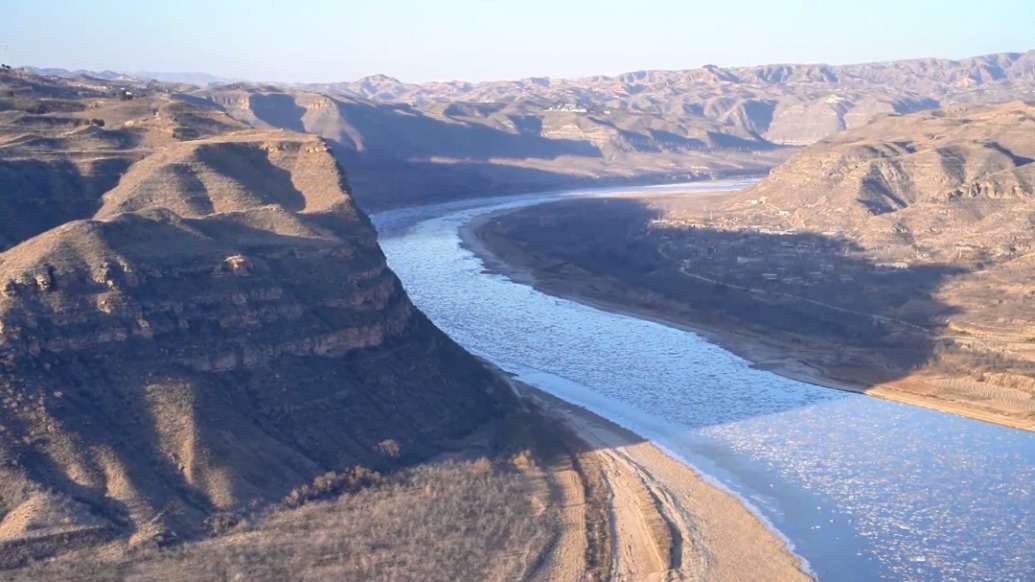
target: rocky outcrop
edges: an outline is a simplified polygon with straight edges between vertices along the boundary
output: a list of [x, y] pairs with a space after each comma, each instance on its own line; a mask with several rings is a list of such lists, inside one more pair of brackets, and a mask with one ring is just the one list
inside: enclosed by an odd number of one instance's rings
[[[176, 103], [173, 116], [159, 98], [142, 109], [147, 117], [125, 119], [138, 104], [107, 103], [91, 112], [130, 121], [138, 135], [132, 154], [140, 160], [106, 176], [108, 190], [80, 192], [85, 202], [77, 216], [59, 217], [39, 235], [28, 232], [0, 254], [0, 545], [15, 558], [123, 536], [135, 541], [167, 541], [202, 535], [213, 518], [277, 500], [328, 471], [342, 471], [356, 465], [380, 470], [427, 458], [447, 440], [462, 437], [502, 412], [507, 405], [500, 382], [416, 310], [386, 263], [368, 218], [354, 206], [345, 175], [322, 138], [283, 131], [239, 131], [243, 127], [219, 112]], [[201, 123], [194, 135], [211, 133], [222, 124], [238, 129], [199, 139], [174, 138], [171, 129], [212, 117], [219, 124]], [[74, 185], [58, 176], [30, 196], [41, 203], [64, 196]], [[19, 156], [60, 156], [54, 149], [25, 150], [7, 149], [10, 172], [16, 172]]]

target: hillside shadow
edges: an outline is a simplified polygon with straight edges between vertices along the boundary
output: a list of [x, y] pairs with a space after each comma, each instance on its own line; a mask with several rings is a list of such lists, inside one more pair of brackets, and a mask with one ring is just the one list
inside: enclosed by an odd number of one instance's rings
[[224, 143], [216, 147], [202, 147], [197, 149], [197, 158], [224, 176], [240, 184], [243, 192], [249, 195], [258, 197], [262, 204], [278, 204], [291, 211], [299, 211], [305, 208], [306, 202], [304, 194], [295, 186], [290, 172], [273, 164], [266, 153], [247, 144]]
[[297, 105], [290, 95], [275, 93], [256, 93], [249, 96], [250, 103], [252, 112], [262, 121], [274, 127], [287, 129], [303, 133], [307, 133], [302, 118], [307, 109]]
[[757, 141], [748, 139], [742, 137], [716, 132], [708, 132], [709, 136], [716, 145], [721, 148], [737, 151], [764, 151], [777, 149], [779, 146], [770, 142], [761, 139]]
[[201, 108], [225, 113], [226, 111], [224, 106], [210, 99], [182, 92], [173, 92], [170, 96], [173, 100], [180, 101], [193, 106]]
[[340, 101], [337, 106], [342, 117], [363, 136], [364, 155], [375, 158], [402, 159], [439, 157], [486, 161], [495, 158], [526, 159], [554, 159], [561, 156], [603, 157], [602, 151], [590, 143], [579, 140], [545, 138], [529, 131], [530, 127], [527, 123], [522, 124], [518, 132], [513, 133], [478, 123], [469, 123], [461, 117], [438, 119], [404, 105], [373, 105], [368, 103]]
[[757, 170], [736, 170], [720, 172], [696, 173], [686, 170], [671, 172], [645, 172], [630, 176], [600, 176], [560, 172], [488, 162], [437, 163], [430, 161], [405, 161], [385, 159], [372, 159], [354, 151], [335, 149], [335, 154], [348, 173], [350, 185], [358, 203], [367, 212], [376, 212], [395, 207], [431, 204], [447, 201], [593, 187], [674, 183], [709, 178], [717, 179], [757, 175]]
[[120, 158], [108, 158], [94, 161], [87, 171], [68, 160], [44, 160], [28, 159], [0, 160], [0, 252], [69, 221], [89, 218], [102, 206], [102, 194], [114, 187], [132, 161]]
[[599, 180], [536, 169], [489, 163], [440, 163], [415, 161], [375, 160], [351, 151], [336, 150], [335, 152], [343, 167], [347, 168], [349, 183], [359, 205], [367, 212], [375, 212], [386, 209], [414, 204], [414, 192], [420, 192], [419, 203], [426, 204], [488, 196], [528, 193], [565, 187], [586, 186], [603, 183]]
[[[131, 529], [129, 511], [125, 504], [75, 480], [46, 452], [47, 438], [34, 435], [30, 421], [13, 411], [0, 410], [4, 429], [0, 442], [4, 458], [0, 459], [0, 484], [5, 486], [4, 495], [0, 500], [0, 522], [5, 513], [41, 494], [63, 494], [87, 510], [92, 518], [99, 519], [102, 525], [89, 533], [99, 534], [100, 541]], [[30, 543], [19, 544], [19, 538], [4, 539], [0, 544], [0, 571], [21, 566], [30, 561], [55, 555], [61, 550], [48, 542], [45, 536], [40, 536], [40, 540]], [[53, 526], [85, 526], [67, 519], [63, 524], [49, 524]], [[38, 397], [40, 393], [30, 388], [22, 392], [27, 395]], [[19, 485], [18, 490], [6, 488], [13, 484]]]
[[[344, 125], [362, 137], [362, 144], [359, 148], [332, 135], [324, 135], [339, 152], [349, 152], [368, 161], [379, 162], [387, 160], [398, 162], [413, 159], [444, 158], [478, 161], [497, 159], [555, 159], [562, 156], [602, 158], [604, 153], [593, 144], [582, 140], [545, 138], [541, 135], [542, 123], [532, 117], [508, 116], [514, 132], [486, 123], [469, 122], [468, 117], [482, 118], [493, 113], [491, 105], [472, 109], [458, 105], [445, 108], [442, 117], [433, 116], [407, 105], [395, 104], [377, 104], [361, 101], [334, 100], [332, 104]], [[274, 127], [303, 132], [307, 132], [303, 118], [307, 110], [296, 104], [293, 96], [281, 93], [250, 94], [251, 111], [262, 121]]]
[[732, 231], [659, 222], [664, 213], [638, 199], [577, 199], [536, 207], [498, 217], [486, 228], [496, 247], [533, 266], [545, 288], [645, 310], [657, 317], [715, 331], [719, 342], [729, 334], [761, 338], [784, 356], [756, 361], [756, 368], [797, 369], [865, 387], [900, 379], [935, 359], [946, 341], [936, 339], [947, 318], [959, 311], [937, 298], [939, 288], [949, 279], [967, 272], [962, 267], [940, 264], [880, 263], [868, 256], [862, 248], [848, 240], [804, 232]]
[[[707, 149], [708, 145], [704, 141], [697, 138], [686, 137], [680, 136], [671, 132], [662, 130], [648, 130], [654, 140], [671, 148], [681, 148], [691, 150], [698, 150]], [[662, 151], [659, 145], [654, 151]]]
[[509, 115], [508, 118], [514, 125], [517, 130], [523, 134], [540, 135], [543, 129], [543, 121], [542, 117], [533, 115]]

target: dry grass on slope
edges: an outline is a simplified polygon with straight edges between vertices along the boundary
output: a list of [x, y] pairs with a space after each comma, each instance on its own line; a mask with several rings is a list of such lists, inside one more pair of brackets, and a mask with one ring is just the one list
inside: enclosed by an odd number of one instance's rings
[[106, 581], [125, 580], [159, 582], [186, 580], [206, 581], [243, 580], [259, 582], [290, 580], [325, 581], [360, 580], [492, 580], [505, 581], [531, 578], [550, 557], [563, 525], [561, 514], [565, 509], [556, 492], [554, 464], [566, 455], [566, 447], [558, 441], [555, 427], [537, 414], [517, 413], [456, 444], [457, 452], [445, 454], [438, 460], [385, 476], [360, 469], [347, 477], [343, 487], [321, 488], [321, 479], [287, 497], [279, 508], [236, 519], [215, 520], [209, 525], [225, 531], [206, 540], [169, 547], [143, 546], [131, 547], [118, 543], [82, 550], [1, 574], [13, 581]]
[[111, 561], [98, 556], [70, 556], [59, 561], [40, 563], [15, 573], [15, 580], [124, 580], [157, 581], [189, 580], [206, 581], [241, 580], [257, 581], [306, 580], [511, 580], [521, 577], [529, 557], [549, 540], [556, 518], [538, 494], [537, 486], [528, 473], [505, 468], [484, 459], [426, 465], [398, 475], [385, 484], [326, 502], [313, 503], [236, 526], [228, 535], [198, 543], [162, 550], [148, 549]]

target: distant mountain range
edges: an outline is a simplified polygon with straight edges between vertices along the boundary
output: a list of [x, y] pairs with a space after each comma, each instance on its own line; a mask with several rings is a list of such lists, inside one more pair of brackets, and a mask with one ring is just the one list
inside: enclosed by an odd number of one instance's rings
[[81, 69], [71, 70], [60, 68], [43, 68], [28, 66], [23, 69], [38, 75], [53, 76], [68, 78], [86, 76], [111, 81], [123, 80], [136, 82], [153, 80], [165, 83], [181, 83], [204, 86], [230, 83], [239, 81], [239, 79], [221, 77], [201, 72], [180, 72], [114, 71], [110, 70], [94, 71]]
[[[720, 133], [749, 134], [774, 144], [807, 145], [843, 129], [859, 127], [880, 115], [906, 113], [951, 105], [998, 102], [1014, 99], [1035, 99], [1035, 52], [1001, 53], [956, 60], [930, 58], [836, 66], [820, 64], [782, 64], [726, 68], [709, 65], [695, 69], [671, 71], [637, 71], [615, 76], [594, 76], [572, 79], [537, 77], [516, 80], [473, 83], [461, 81], [409, 83], [381, 74], [347, 82], [298, 84], [272, 83], [279, 87], [372, 101], [421, 107], [448, 104], [504, 104], [549, 111], [565, 111], [599, 117], [620, 111], [671, 121], [686, 120], [714, 125]], [[148, 80], [192, 84], [205, 87], [234, 81], [205, 73], [97, 72], [29, 68], [38, 73], [67, 76], [84, 75], [105, 79]]]
[[419, 105], [462, 102], [485, 103], [532, 102], [546, 108], [578, 108], [590, 111], [621, 110], [669, 118], [691, 116], [757, 133], [762, 138], [778, 144], [802, 145], [814, 142], [837, 131], [862, 126], [878, 115], [910, 112], [955, 104], [982, 103], [1035, 98], [1035, 51], [978, 56], [961, 60], [921, 59], [837, 66], [808, 64], [723, 68], [710, 65], [695, 69], [676, 71], [638, 71], [615, 76], [594, 76], [575, 79], [532, 78], [510, 81], [471, 83], [457, 81], [413, 84], [380, 75], [343, 83], [305, 85], [307, 89], [377, 101]]

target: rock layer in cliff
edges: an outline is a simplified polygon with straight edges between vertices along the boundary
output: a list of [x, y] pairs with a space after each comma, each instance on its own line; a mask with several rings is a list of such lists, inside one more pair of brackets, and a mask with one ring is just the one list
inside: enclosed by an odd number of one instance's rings
[[415, 309], [386, 263], [368, 219], [354, 204], [343, 172], [322, 138], [280, 130], [252, 131], [218, 111], [172, 100], [161, 93], [125, 102], [82, 89], [86, 96], [57, 99], [44, 85], [8, 84], [23, 103], [52, 104], [34, 113], [4, 111], [11, 122], [0, 139], [0, 244], [0, 444], [0, 543], [11, 559], [118, 537], [162, 541], [201, 535], [213, 517], [276, 501], [320, 475], [357, 466], [379, 469], [427, 458], [445, 440], [462, 437], [500, 413], [502, 391], [495, 378]]

